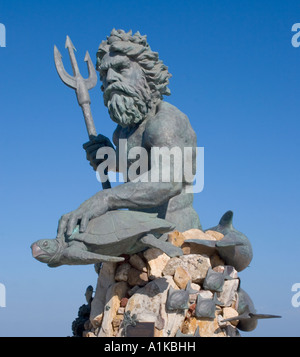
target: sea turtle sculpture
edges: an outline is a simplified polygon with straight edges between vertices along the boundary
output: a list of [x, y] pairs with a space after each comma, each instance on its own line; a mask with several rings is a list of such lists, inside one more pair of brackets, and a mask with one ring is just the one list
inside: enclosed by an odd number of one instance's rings
[[32, 253], [33, 257], [42, 262], [47, 263], [49, 267], [56, 267], [62, 265], [80, 265], [93, 264], [106, 261], [113, 262], [120, 262], [125, 259], [119, 255], [126, 254], [133, 254], [151, 247], [159, 248], [164, 252], [171, 257], [182, 255], [182, 250], [168, 242], [159, 239], [163, 234], [174, 229], [174, 225], [163, 219], [157, 218], [157, 214], [126, 210], [116, 210], [107, 212], [107, 213], [90, 221], [86, 230], [83, 234], [79, 232], [79, 225], [75, 229], [70, 237], [65, 234], [54, 239], [42, 239], [37, 241], [31, 245]]

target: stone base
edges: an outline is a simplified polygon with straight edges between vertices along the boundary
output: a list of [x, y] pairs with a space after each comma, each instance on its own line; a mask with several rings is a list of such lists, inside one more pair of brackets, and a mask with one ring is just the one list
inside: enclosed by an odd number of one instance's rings
[[[171, 258], [157, 248], [150, 248], [143, 252], [126, 257], [125, 261], [121, 263], [103, 263], [98, 279], [95, 295], [91, 303], [91, 309], [89, 321], [84, 324], [85, 330], [82, 335], [88, 337], [119, 337], [126, 336], [126, 326], [134, 326], [138, 322], [148, 322], [152, 324], [154, 331], [154, 337], [169, 337], [187, 335], [194, 335], [198, 331], [201, 337], [215, 337], [240, 336], [236, 326], [238, 321], [222, 322], [225, 318], [237, 316], [236, 304], [239, 281], [236, 270], [231, 270], [231, 280], [225, 280], [221, 291], [216, 293], [220, 305], [216, 305], [215, 317], [210, 319], [196, 316], [195, 311], [197, 295], [206, 298], [213, 298], [215, 291], [204, 289], [203, 284], [209, 269], [222, 273], [225, 269], [224, 263], [212, 248], [202, 253], [198, 245], [185, 243], [185, 239], [207, 239], [214, 240], [221, 239], [220, 233], [214, 232], [210, 234], [195, 229], [181, 233], [176, 231], [169, 234], [169, 241], [173, 244], [183, 248], [184, 255], [179, 257]], [[189, 295], [188, 309], [167, 311], [166, 304], [169, 288], [184, 290], [190, 280], [194, 293]]]

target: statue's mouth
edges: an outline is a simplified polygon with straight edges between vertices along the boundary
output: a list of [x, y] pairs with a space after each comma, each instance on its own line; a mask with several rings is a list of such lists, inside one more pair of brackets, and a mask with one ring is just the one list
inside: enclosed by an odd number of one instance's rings
[[38, 243], [34, 243], [31, 245], [32, 253], [33, 257], [36, 258], [42, 255], [45, 255], [45, 252], [36, 244]]

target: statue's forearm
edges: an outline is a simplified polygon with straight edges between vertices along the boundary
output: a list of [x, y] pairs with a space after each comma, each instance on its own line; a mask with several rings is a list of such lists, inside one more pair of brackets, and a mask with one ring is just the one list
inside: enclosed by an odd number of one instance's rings
[[182, 188], [182, 183], [162, 182], [157, 183], [147, 182], [128, 182], [121, 185], [110, 189], [105, 192], [106, 197], [109, 210], [119, 209], [123, 208], [134, 209], [139, 209], [155, 207], [161, 205], [167, 201], [174, 196], [180, 193]]

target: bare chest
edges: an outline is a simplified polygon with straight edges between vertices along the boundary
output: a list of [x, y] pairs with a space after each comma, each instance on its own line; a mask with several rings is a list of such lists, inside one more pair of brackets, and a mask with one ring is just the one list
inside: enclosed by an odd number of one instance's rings
[[115, 145], [116, 143], [116, 156], [117, 162], [125, 162], [126, 160], [126, 164], [127, 170], [135, 162], [140, 158], [139, 151], [140, 153], [142, 149], [145, 153], [144, 137], [145, 127], [146, 122], [142, 122], [138, 127], [130, 129], [131, 128], [123, 128], [119, 131], [117, 135]]

